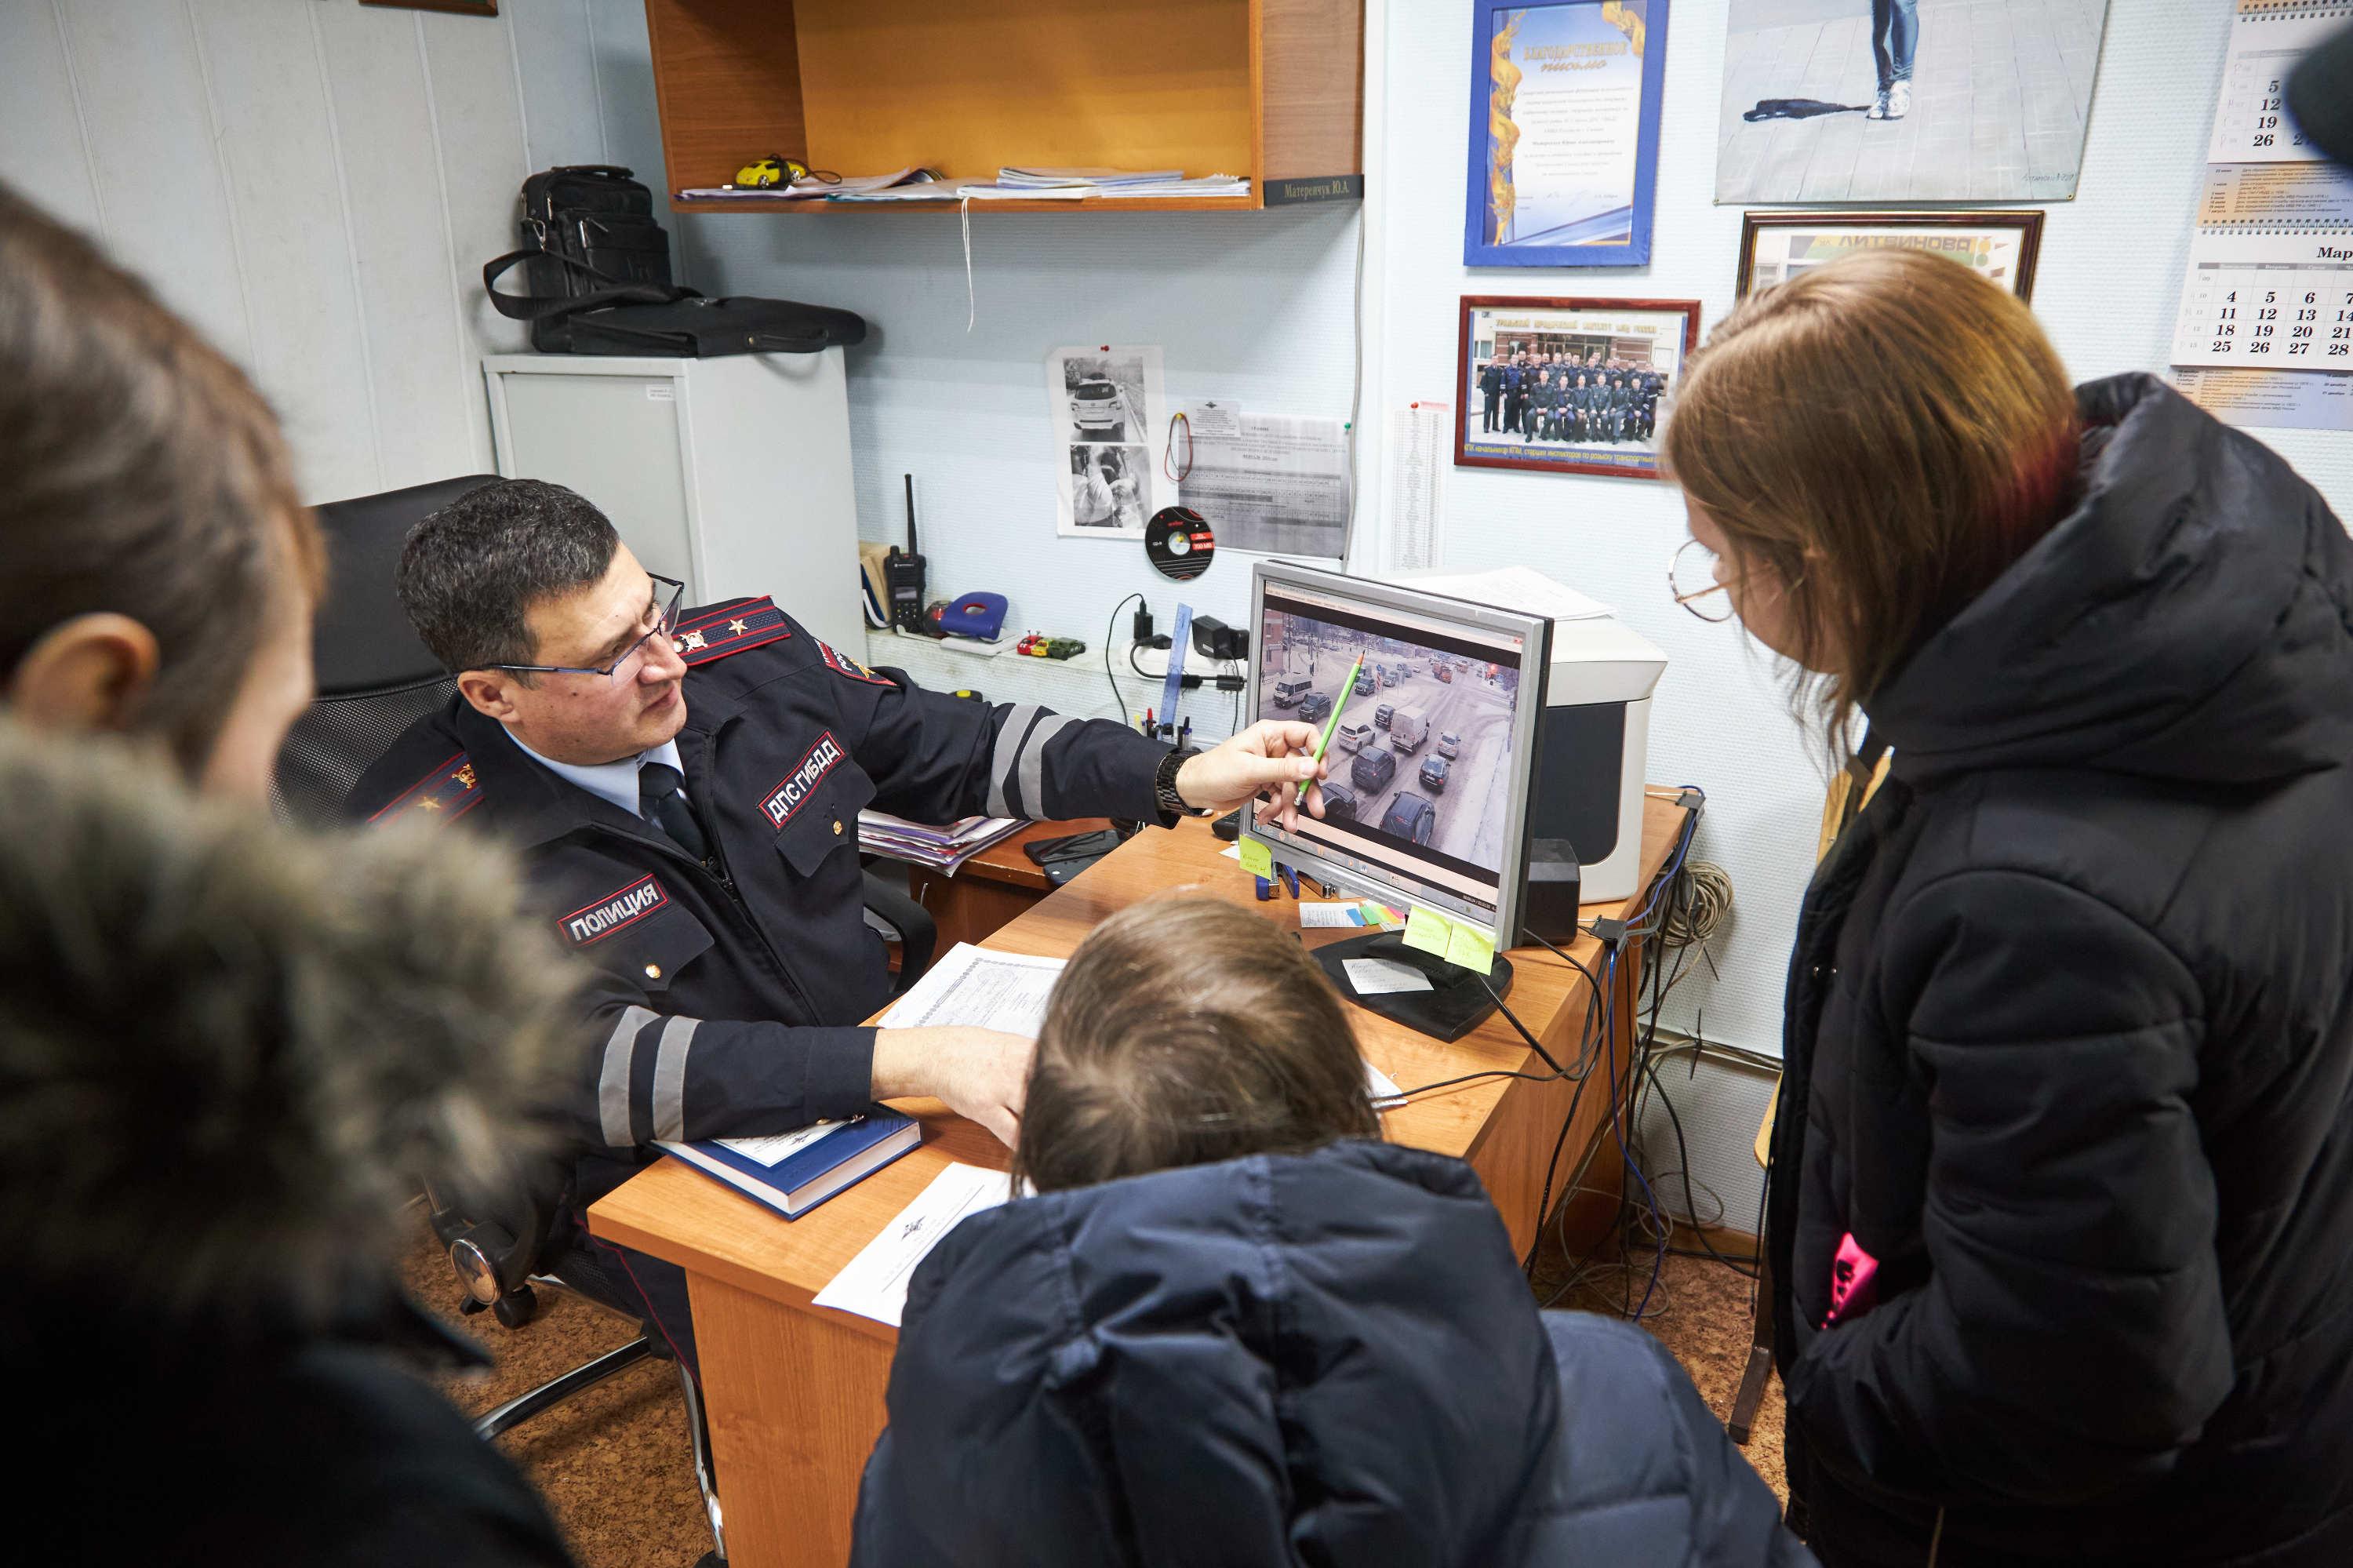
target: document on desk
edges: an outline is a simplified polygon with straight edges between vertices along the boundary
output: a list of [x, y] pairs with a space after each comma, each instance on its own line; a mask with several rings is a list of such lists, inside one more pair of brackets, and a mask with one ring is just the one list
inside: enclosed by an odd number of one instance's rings
[[952, 1162], [831, 1280], [813, 1298], [816, 1305], [864, 1316], [897, 1328], [902, 1320], [911, 1275], [926, 1255], [963, 1219], [1007, 1202], [1011, 1191], [1006, 1172]]
[[925, 973], [878, 1022], [883, 1027], [980, 1026], [1034, 1037], [1042, 1024], [1048, 998], [1066, 962], [1062, 959], [998, 952], [962, 942], [936, 960]]

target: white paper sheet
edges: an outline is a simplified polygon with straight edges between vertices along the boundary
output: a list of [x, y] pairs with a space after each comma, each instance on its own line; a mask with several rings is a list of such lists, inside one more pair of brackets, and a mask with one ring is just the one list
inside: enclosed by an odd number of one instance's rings
[[1398, 584], [1454, 598], [1561, 620], [1607, 619], [1613, 613], [1610, 608], [1527, 567], [1515, 565], [1475, 574], [1416, 576], [1398, 578]]
[[1434, 989], [1430, 980], [1421, 970], [1410, 965], [1388, 959], [1364, 959], [1345, 960], [1343, 966], [1356, 994], [1366, 995], [1430, 991]]
[[1034, 1036], [1042, 1023], [1048, 999], [1066, 960], [992, 951], [961, 942], [935, 961], [921, 979], [879, 1021], [883, 1027], [976, 1026]]
[[816, 1305], [861, 1315], [895, 1327], [901, 1323], [911, 1275], [933, 1248], [963, 1219], [1008, 1201], [1010, 1184], [1005, 1172], [952, 1162], [831, 1280], [813, 1298]]
[[717, 1139], [720, 1146], [761, 1164], [773, 1167], [846, 1124], [839, 1120], [820, 1120], [802, 1128], [784, 1134], [763, 1137]]
[[1403, 571], [1423, 570], [1438, 565], [1442, 556], [1440, 518], [1441, 476], [1450, 461], [1451, 405], [1423, 401], [1390, 411], [1388, 431], [1388, 529], [1395, 568]]
[[1358, 927], [1362, 923], [1358, 916], [1358, 906], [1353, 902], [1315, 902], [1301, 901], [1297, 906], [1299, 924], [1304, 928]]
[[1366, 1065], [1369, 1095], [1377, 1107], [1386, 1108], [1392, 1105], [1405, 1103], [1398, 1085], [1377, 1067], [1366, 1061]]
[[1194, 438], [1219, 441], [1239, 440], [1241, 433], [1240, 410], [1236, 404], [1214, 401], [1200, 401], [1187, 404], [1185, 410], [1189, 429]]
[[[1046, 384], [1056, 467], [1058, 533], [1063, 536], [1141, 540], [1149, 516], [1177, 501], [1177, 487], [1165, 473], [1161, 457], [1168, 434], [1163, 376], [1163, 355], [1159, 346], [1107, 344], [1057, 347], [1046, 356]], [[1051, 196], [1050, 190], [1003, 193], [1017, 196]]]
[[1220, 548], [1304, 557], [1340, 558], [1345, 556], [1350, 502], [1348, 426], [1343, 420], [1243, 413], [1231, 438], [1194, 428], [1192, 462], [1180, 486], [1181, 502], [1208, 520]]

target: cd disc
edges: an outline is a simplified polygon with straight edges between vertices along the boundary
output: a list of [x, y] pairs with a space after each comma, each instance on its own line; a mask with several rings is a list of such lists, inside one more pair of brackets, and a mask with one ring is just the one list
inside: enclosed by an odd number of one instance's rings
[[1187, 580], [1201, 575], [1211, 563], [1215, 546], [1213, 530], [1199, 514], [1187, 507], [1173, 506], [1162, 509], [1148, 521], [1145, 537], [1147, 557], [1155, 569], [1172, 579]]

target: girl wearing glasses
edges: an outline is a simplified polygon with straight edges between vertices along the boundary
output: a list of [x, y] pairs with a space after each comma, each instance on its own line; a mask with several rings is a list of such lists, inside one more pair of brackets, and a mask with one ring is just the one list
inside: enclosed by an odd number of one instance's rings
[[2142, 374], [2070, 387], [2059, 359], [2021, 302], [1942, 258], [1885, 250], [1824, 266], [1744, 303], [1693, 359], [1662, 443], [1694, 537], [1673, 566], [1676, 598], [1780, 653], [1833, 751], [1894, 752], [1890, 778], [1827, 857], [1804, 904], [1789, 987], [1767, 1240], [1794, 1516], [1827, 1563], [2345, 1563], [2353, 1553], [2353, 546], [2322, 498], [2274, 453]]

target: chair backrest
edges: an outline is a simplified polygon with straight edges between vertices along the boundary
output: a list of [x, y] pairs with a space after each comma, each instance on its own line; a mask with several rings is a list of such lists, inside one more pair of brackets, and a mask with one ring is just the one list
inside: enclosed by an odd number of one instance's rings
[[329, 551], [329, 585], [316, 617], [313, 650], [319, 695], [289, 734], [273, 784], [273, 803], [280, 816], [311, 823], [334, 820], [354, 783], [417, 719], [447, 701], [455, 683], [417, 636], [396, 599], [395, 573], [406, 536], [416, 522], [495, 477], [473, 475], [322, 505], [316, 509]]

